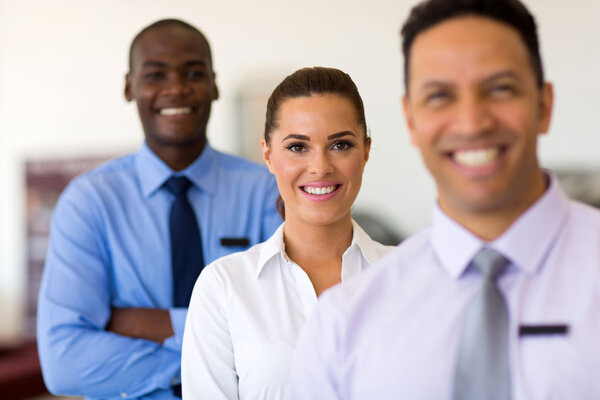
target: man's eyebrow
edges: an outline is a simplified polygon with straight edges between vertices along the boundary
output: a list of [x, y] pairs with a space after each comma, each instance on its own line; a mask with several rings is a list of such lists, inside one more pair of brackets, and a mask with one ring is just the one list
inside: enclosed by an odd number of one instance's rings
[[160, 61], [159, 61], [147, 60], [149, 61], [145, 61], [142, 66], [143, 68], [148, 67], [152, 68], [153, 67], [166, 67], [168, 64], [164, 62]]
[[442, 86], [443, 87], [448, 86], [452, 86], [452, 84], [453, 83], [440, 80], [434, 80], [426, 81], [420, 88], [416, 88], [419, 90], [423, 90], [428, 89], [434, 87], [438, 87]]
[[507, 78], [512, 78], [520, 81], [521, 79], [520, 75], [519, 75], [515, 72], [511, 70], [507, 70], [505, 71], [501, 71], [491, 75], [491, 76], [484, 78], [481, 82], [485, 84], [485, 83], [489, 83], [498, 79]]
[[282, 139], [282, 142], [289, 139], [296, 139], [301, 140], [310, 141], [310, 139], [309, 137], [305, 135], [295, 134], [290, 134], [288, 135]]
[[183, 63], [183, 66], [187, 67], [196, 66], [201, 66], [205, 67], [207, 66], [207, 62], [204, 60], [190, 60]]
[[[168, 67], [169, 63], [162, 61], [152, 60], [148, 60], [143, 63], [142, 67], [146, 67], [150, 68], [155, 67], [161, 68]], [[207, 66], [207, 62], [204, 60], [199, 59], [201, 60], [189, 60], [183, 63], [182, 66], [186, 67], [201, 66]]]
[[[514, 71], [510, 70], [506, 70], [504, 71], [500, 71], [482, 79], [479, 83], [487, 84], [496, 80], [504, 78], [512, 78], [521, 81], [521, 76]], [[454, 85], [452, 82], [437, 79], [433, 79], [426, 82], [420, 87], [416, 90], [424, 90], [432, 88], [445, 87], [450, 87]]]
[[356, 137], [356, 134], [351, 131], [342, 131], [328, 136], [328, 140], [330, 140], [346, 136], [348, 136], [348, 135]]

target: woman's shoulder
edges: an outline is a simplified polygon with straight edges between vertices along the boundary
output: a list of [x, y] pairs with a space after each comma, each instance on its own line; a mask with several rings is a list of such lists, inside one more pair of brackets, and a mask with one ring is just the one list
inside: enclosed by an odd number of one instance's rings
[[244, 251], [237, 252], [221, 257], [207, 265], [202, 272], [208, 274], [214, 274], [223, 276], [236, 275], [250, 273], [254, 270], [256, 270], [261, 254], [266, 242], [262, 242], [257, 244], [250, 248]]
[[375, 247], [380, 258], [386, 255], [392, 251], [397, 248], [397, 245], [386, 245], [373, 240], [374, 244], [374, 248]]
[[214, 261], [205, 267], [201, 275], [205, 274], [210, 276], [214, 279], [218, 279], [224, 281], [233, 281], [249, 279], [257, 276], [263, 264], [273, 257], [273, 255], [279, 252], [282, 245], [281, 226], [267, 241], [255, 245], [247, 250], [233, 253], [220, 258]]
[[353, 220], [354, 239], [361, 248], [364, 254], [369, 258], [371, 262], [376, 262], [380, 258], [384, 256], [396, 248], [398, 246], [386, 245], [381, 243], [373, 239], [357, 222]]

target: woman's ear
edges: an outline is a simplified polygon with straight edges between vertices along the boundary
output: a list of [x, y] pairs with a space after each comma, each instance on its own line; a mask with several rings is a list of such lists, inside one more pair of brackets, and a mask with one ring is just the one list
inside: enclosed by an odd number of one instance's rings
[[371, 141], [372, 143], [371, 137], [367, 137], [365, 141], [365, 152], [364, 157], [365, 163], [368, 161], [371, 147]]
[[264, 138], [261, 138], [261, 143], [263, 159], [270, 172], [273, 174], [271, 159], [271, 154], [269, 145]]

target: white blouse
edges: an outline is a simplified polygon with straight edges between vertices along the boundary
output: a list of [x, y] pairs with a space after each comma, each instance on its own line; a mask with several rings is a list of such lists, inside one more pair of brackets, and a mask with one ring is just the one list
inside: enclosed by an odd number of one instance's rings
[[[287, 385], [291, 359], [300, 331], [317, 302], [317, 297], [308, 275], [284, 253], [283, 223], [270, 239], [243, 252], [231, 254], [215, 261], [205, 268], [195, 284], [188, 311], [183, 341], [182, 358], [182, 386], [184, 399], [282, 399]], [[381, 245], [370, 238], [353, 220], [353, 236], [352, 243], [343, 255], [341, 276], [342, 282], [353, 277], [395, 247]]]

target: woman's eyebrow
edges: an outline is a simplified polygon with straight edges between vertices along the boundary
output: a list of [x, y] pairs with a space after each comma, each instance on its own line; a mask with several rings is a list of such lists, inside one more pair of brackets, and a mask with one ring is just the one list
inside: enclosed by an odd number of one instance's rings
[[342, 131], [328, 136], [328, 140], [330, 140], [345, 136], [349, 136], [348, 135], [356, 137], [356, 133], [355, 135], [352, 131]]
[[295, 134], [290, 134], [288, 135], [282, 139], [282, 142], [289, 139], [296, 139], [301, 140], [310, 141], [310, 139], [309, 137], [305, 135]]

